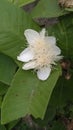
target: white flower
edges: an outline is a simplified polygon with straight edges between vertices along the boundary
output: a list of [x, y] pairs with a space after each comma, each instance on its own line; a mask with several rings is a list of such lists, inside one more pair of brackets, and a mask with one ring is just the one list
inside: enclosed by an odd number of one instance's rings
[[44, 34], [46, 33], [45, 29], [41, 29], [43, 30], [39, 33], [34, 30], [30, 29], [26, 29], [28, 30], [25, 30], [24, 34], [28, 43], [28, 47], [21, 52], [19, 56], [17, 56], [17, 58], [18, 60], [23, 62], [25, 63], [22, 68], [22, 69], [27, 70], [31, 69], [35, 69], [37, 73], [37, 77], [41, 80], [46, 80], [49, 76], [51, 72], [52, 65], [56, 65], [55, 61], [56, 62], [58, 61], [63, 57], [59, 55], [61, 54], [61, 52], [60, 48], [56, 46], [56, 38], [53, 36], [48, 36]]

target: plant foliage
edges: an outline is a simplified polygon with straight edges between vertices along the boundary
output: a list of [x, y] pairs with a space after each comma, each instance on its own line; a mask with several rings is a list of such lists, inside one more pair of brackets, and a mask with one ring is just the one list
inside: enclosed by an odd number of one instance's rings
[[[73, 114], [73, 8], [61, 8], [59, 5], [57, 0], [52, 1], [48, 0], [40, 0], [31, 12], [27, 13], [21, 8], [19, 6], [25, 5], [34, 1], [35, 0], [18, 0], [20, 1], [14, 0], [15, 1], [9, 0], [0, 0], [0, 101], [1, 119], [0, 130], [12, 130], [13, 127], [18, 123], [20, 118], [26, 117], [27, 115], [31, 115], [33, 118], [34, 122], [36, 122], [42, 126], [46, 124], [46, 128], [48, 128], [48, 123], [52, 123], [52, 127], [49, 127], [49, 130], [56, 130], [60, 128], [60, 130], [65, 130], [64, 124], [55, 119], [58, 114], [65, 116], [67, 119], [71, 119]], [[48, 34], [51, 36], [55, 36], [57, 40], [57, 44], [60, 48], [62, 51], [63, 60], [54, 68], [48, 80], [44, 81], [40, 81], [36, 76], [35, 72], [31, 71], [25, 71], [21, 69], [22, 64], [18, 60], [17, 62], [17, 57], [24, 48], [26, 48], [26, 40], [24, 36], [24, 31], [27, 29], [34, 29], [39, 32], [42, 27], [38, 25], [35, 19], [42, 18], [53, 18], [57, 17], [58, 21], [56, 24], [48, 26], [47, 27]], [[23, 125], [19, 128], [25, 129], [28, 127], [25, 125]], [[2, 124], [7, 124], [7, 126], [1, 125]]]

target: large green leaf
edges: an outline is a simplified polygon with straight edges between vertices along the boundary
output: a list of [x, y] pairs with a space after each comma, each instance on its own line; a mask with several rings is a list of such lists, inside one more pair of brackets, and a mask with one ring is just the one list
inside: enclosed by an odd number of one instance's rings
[[7, 91], [9, 86], [1, 82], [0, 83], [0, 96], [4, 95]]
[[13, 3], [19, 5], [17, 6], [22, 6], [30, 3], [36, 0], [7, 0]]
[[48, 106], [46, 114], [44, 119], [48, 125], [48, 122], [54, 119], [56, 114], [60, 112], [66, 114], [65, 111], [64, 107], [65, 108], [67, 109], [67, 112], [72, 112], [71, 115], [72, 117], [73, 115], [73, 105], [72, 107], [73, 101], [73, 73], [72, 76], [69, 80], [65, 79], [65, 77], [60, 77], [60, 78], [57, 83], [51, 96]]
[[58, 2], [58, 0], [45, 0], [47, 1], [43, 0], [40, 0], [35, 8], [33, 9], [32, 16], [36, 18], [39, 17], [39, 18], [44, 17], [45, 19], [45, 17], [49, 18], [53, 17], [57, 17], [65, 14], [68, 13], [68, 12], [63, 9], [59, 7]]
[[[63, 108], [69, 104], [73, 103], [73, 74], [72, 77], [68, 80], [63, 77], [60, 78], [57, 83], [51, 96], [49, 103], [48, 108], [51, 108], [51, 110], [54, 109], [56, 110], [54, 111], [58, 110], [58, 113], [60, 111], [64, 112], [64, 109]], [[50, 111], [48, 113], [48, 119], [46, 120], [49, 120], [49, 115], [53, 113], [49, 113]], [[73, 109], [72, 110], [73, 112]]]
[[[56, 85], [53, 91], [48, 105], [45, 116], [43, 121], [39, 120], [36, 120], [38, 122], [39, 121], [40, 123], [41, 124], [46, 125], [44, 124], [48, 124], [48, 122], [52, 121], [55, 117], [58, 111], [58, 114], [60, 112], [64, 113], [64, 111], [65, 113], [64, 108], [68, 108], [69, 106], [69, 110], [72, 112], [71, 115], [73, 118], [73, 74], [72, 72], [72, 77], [68, 80], [64, 78], [66, 77], [61, 76]], [[68, 113], [68, 110], [67, 111]]]
[[14, 5], [10, 3], [6, 0], [0, 0], [0, 51], [16, 59], [17, 56], [25, 46], [24, 30], [28, 28], [33, 28], [37, 30], [37, 25], [32, 21], [31, 16], [26, 14], [23, 10], [19, 8], [14, 6]]
[[37, 79], [36, 75], [29, 71], [26, 71], [20, 70], [17, 72], [12, 84], [12, 85], [9, 90], [7, 94], [4, 99], [2, 106], [2, 112], [1, 110], [2, 116], [2, 123], [6, 123], [12, 120], [14, 120], [21, 117], [26, 116], [28, 114], [32, 114], [34, 117], [39, 118], [37, 117], [43, 118], [49, 101], [51, 94], [57, 81], [59, 76], [61, 75], [61, 70], [59, 66], [58, 68], [53, 71], [47, 81], [44, 81], [44, 82]]
[[0, 81], [4, 83], [9, 85], [10, 84], [12, 80], [14, 75], [17, 68], [17, 66], [11, 58], [7, 56], [0, 53]]
[[1, 109], [2, 101], [2, 96], [0, 96], [0, 107]]
[[48, 31], [50, 36], [51, 35], [52, 35], [56, 37], [57, 39], [57, 43], [59, 47], [60, 47], [62, 51], [62, 55], [73, 60], [73, 51], [70, 50], [73, 50], [73, 14], [70, 14], [59, 18], [59, 21], [56, 25], [49, 27]]

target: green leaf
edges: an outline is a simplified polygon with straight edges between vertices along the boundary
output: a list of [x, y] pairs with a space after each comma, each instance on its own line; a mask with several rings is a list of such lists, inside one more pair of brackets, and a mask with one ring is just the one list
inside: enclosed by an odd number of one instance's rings
[[[55, 109], [55, 112], [58, 108], [58, 111], [63, 110], [64, 107], [68, 104], [69, 104], [73, 103], [73, 74], [72, 77], [68, 80], [67, 80], [63, 77], [60, 78], [57, 83], [52, 94], [49, 102], [49, 106], [47, 106], [52, 108], [50, 109]], [[49, 118], [49, 115], [48, 116]]]
[[12, 80], [14, 75], [17, 68], [17, 66], [15, 62], [9, 57], [0, 53], [0, 81], [8, 85], [10, 84]]
[[7, 0], [13, 3], [19, 5], [17, 6], [22, 6], [30, 3], [36, 1], [34, 0]]
[[[70, 79], [68, 80], [64, 79], [66, 78], [62, 76], [62, 78], [61, 76], [57, 83], [53, 91], [48, 105], [45, 116], [43, 121], [40, 120], [40, 123], [43, 124], [48, 124], [48, 122], [52, 121], [55, 117], [57, 113], [58, 111], [58, 113], [61, 112], [65, 114], [66, 114], [64, 110], [65, 106], [67, 109], [66, 105], [67, 106], [69, 107], [69, 111], [72, 112], [71, 115], [72, 117], [73, 115], [73, 72], [72, 75]], [[39, 121], [38, 119], [37, 122]], [[68, 113], [68, 110], [67, 111]]]
[[73, 50], [73, 14], [68, 14], [70, 15], [63, 16], [59, 18], [59, 22], [55, 25], [48, 28], [49, 35], [51, 35], [55, 36], [57, 40], [57, 44], [60, 48], [62, 51], [62, 55], [65, 57], [69, 58], [73, 60], [73, 51], [70, 50]]
[[58, 0], [45, 0], [47, 1], [43, 0], [40, 0], [37, 5], [33, 10], [32, 12], [32, 16], [35, 18], [39, 17], [40, 18], [45, 17], [43, 18], [47, 17], [48, 18], [61, 16], [67, 13], [69, 13], [63, 9], [59, 7], [58, 2]]
[[0, 126], [0, 130], [6, 130], [5, 126], [1, 125]]
[[[54, 104], [51, 103], [54, 103], [49, 101], [45, 114], [45, 115], [43, 119], [43, 120], [39, 118], [35, 119], [34, 117], [33, 120], [38, 124], [40, 125], [38, 126], [43, 126], [41, 127], [47, 126], [49, 122], [53, 121], [54, 117], [55, 119], [56, 113], [56, 107], [52, 105]], [[54, 87], [54, 89], [55, 89], [55, 88]], [[53, 89], [53, 91], [54, 91], [54, 90]], [[52, 93], [53, 93], [53, 92], [52, 91]], [[51, 97], [50, 98], [51, 100]]]
[[73, 12], [73, 8], [65, 8], [66, 11], [70, 11]]
[[4, 95], [7, 91], [9, 86], [1, 82], [0, 83], [0, 96]]
[[2, 124], [3, 124], [16, 119], [27, 115], [27, 114], [31, 114], [35, 117], [38, 118], [38, 117], [43, 119], [44, 117], [45, 112], [47, 108], [48, 103], [50, 99], [50, 97], [57, 81], [60, 75], [61, 75], [61, 71], [60, 67], [56, 66], [59, 67], [55, 69], [51, 74], [47, 81], [42, 81], [38, 80], [38, 79], [35, 74], [31, 73], [33, 72], [20, 70], [16, 73], [16, 75], [13, 81], [12, 85], [9, 90], [4, 99], [2, 106], [2, 112], [1, 110], [2, 116], [2, 122], [1, 120]]
[[21, 121], [16, 125], [15, 129], [16, 127], [16, 130], [33, 130], [33, 128], [29, 127], [29, 124], [26, 124], [25, 121]]
[[17, 124], [19, 122], [19, 118], [18, 120], [15, 120], [11, 122], [8, 124], [7, 125], [7, 130], [12, 130], [12, 128], [14, 128]]
[[53, 123], [53, 127], [49, 130], [66, 130], [66, 128], [63, 123], [60, 122], [60, 121], [56, 121]]
[[6, 0], [0, 0], [0, 51], [6, 54], [6, 55], [10, 56], [15, 59], [17, 58], [17, 54], [18, 56], [19, 54], [23, 49], [24, 47], [25, 49], [25, 43], [24, 30], [27, 29], [32, 28], [33, 30], [33, 28], [37, 30], [38, 30], [38, 26], [32, 21], [34, 20], [32, 20], [30, 15], [25, 13], [23, 10], [17, 7], [10, 3]]
[[0, 96], [0, 107], [1, 109], [2, 101], [2, 96]]

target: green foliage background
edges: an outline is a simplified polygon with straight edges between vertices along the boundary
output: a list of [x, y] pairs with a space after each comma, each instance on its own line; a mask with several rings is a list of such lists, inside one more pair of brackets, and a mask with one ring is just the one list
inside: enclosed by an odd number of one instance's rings
[[[18, 0], [11, 1], [9, 0], [1, 0], [0, 3], [0, 97], [1, 119], [1, 124], [6, 124], [11, 121], [14, 121], [13, 123], [9, 123], [8, 128], [8, 130], [11, 130], [14, 125], [18, 122], [18, 119], [27, 115], [32, 115], [35, 119], [37, 123], [38, 121], [41, 125], [43, 121], [44, 126], [45, 125], [55, 117], [57, 111], [63, 113], [61, 114], [65, 114], [64, 112], [64, 108], [67, 104], [71, 104], [70, 110], [71, 112], [71, 117], [73, 114], [73, 62], [73, 16], [72, 9], [68, 9], [60, 8], [58, 4], [56, 3], [59, 1], [55, 0], [53, 2], [49, 0], [40, 0], [31, 13], [27, 13], [20, 8], [19, 6], [25, 5], [35, 0], [16, 1]], [[52, 35], [56, 37], [57, 39], [57, 45], [61, 48], [63, 57], [71, 62], [70, 66], [68, 69], [68, 73], [70, 73], [71, 77], [69, 80], [65, 79], [65, 78], [62, 74], [62, 69], [60, 65], [57, 65], [55, 69], [52, 72], [50, 76], [47, 81], [42, 82], [37, 79], [36, 74], [35, 74], [31, 71], [23, 71], [21, 67], [22, 65], [23, 64], [18, 61], [17, 62], [17, 57], [22, 50], [26, 47], [26, 40], [24, 36], [24, 31], [29, 28], [36, 29], [34, 30], [40, 31], [41, 27], [36, 23], [34, 18], [52, 18], [54, 17], [58, 17], [58, 21], [59, 22], [54, 25], [47, 27], [48, 34], [51, 36]], [[52, 130], [56, 130], [60, 128], [65, 130], [65, 127], [60, 124], [60, 122], [55, 121], [52, 128], [49, 129]], [[6, 130], [5, 126], [1, 125], [0, 126], [0, 130]], [[63, 70], [66, 72], [67, 74], [67, 70]], [[42, 10], [44, 9], [45, 11]]]

